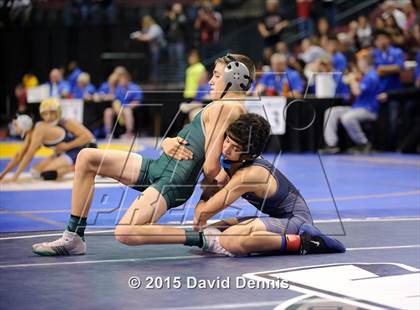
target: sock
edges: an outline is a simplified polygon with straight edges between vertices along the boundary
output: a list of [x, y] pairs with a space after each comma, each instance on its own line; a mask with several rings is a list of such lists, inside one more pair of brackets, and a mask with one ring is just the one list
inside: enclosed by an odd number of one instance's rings
[[71, 215], [67, 226], [67, 230], [68, 230], [71, 232], [76, 232], [84, 241], [84, 233], [86, 228], [87, 222], [87, 218], [82, 218], [77, 216]]
[[296, 252], [299, 250], [301, 241], [299, 235], [282, 235], [281, 238], [282, 242], [281, 243], [281, 252]]
[[186, 229], [185, 232], [186, 236], [186, 240], [184, 244], [184, 245], [189, 246], [197, 246], [201, 248], [203, 247], [203, 237], [202, 232], [198, 232], [194, 231], [191, 229]]

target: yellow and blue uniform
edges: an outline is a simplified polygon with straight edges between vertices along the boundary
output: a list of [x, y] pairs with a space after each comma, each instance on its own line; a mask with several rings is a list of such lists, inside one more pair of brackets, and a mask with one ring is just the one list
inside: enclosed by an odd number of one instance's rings
[[[45, 141], [44, 140], [43, 145], [47, 147], [52, 148], [59, 144], [63, 142], [70, 142], [76, 139], [76, 137], [67, 130], [64, 125], [65, 120], [64, 119], [60, 119], [59, 123], [58, 121], [57, 127], [61, 128], [63, 131], [63, 135], [57, 139], [53, 141]], [[60, 156], [64, 156], [71, 165], [75, 164], [77, 157], [77, 156], [82, 149], [87, 147], [92, 148], [96, 148], [97, 146], [94, 140], [91, 142], [84, 145], [73, 148], [67, 151], [60, 155]]]

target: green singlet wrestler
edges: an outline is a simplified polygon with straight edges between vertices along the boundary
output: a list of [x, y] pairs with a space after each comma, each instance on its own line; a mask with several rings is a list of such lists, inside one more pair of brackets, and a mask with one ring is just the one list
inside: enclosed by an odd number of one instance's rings
[[86, 253], [86, 245], [84, 234], [88, 214], [93, 197], [95, 176], [99, 175], [115, 179], [123, 184], [142, 190], [141, 196], [133, 202], [116, 227], [115, 236], [119, 242], [130, 245], [165, 243], [183, 243], [187, 245], [200, 245], [202, 238], [199, 233], [178, 228], [155, 224], [168, 210], [186, 202], [192, 194], [201, 171], [204, 175], [203, 184], [212, 184], [221, 170], [219, 159], [221, 154], [225, 129], [242, 114], [246, 112], [244, 105], [245, 93], [250, 87], [255, 74], [255, 66], [247, 56], [237, 54], [227, 55], [216, 60], [213, 75], [210, 81], [212, 103], [203, 109], [194, 119], [191, 124], [185, 126], [179, 133], [177, 137], [165, 139], [162, 143], [163, 154], [156, 160], [147, 159], [138, 154], [112, 150], [84, 149], [77, 156], [73, 187], [70, 219], [62, 237], [52, 242], [34, 244], [32, 248], [35, 253], [41, 255], [78, 255]]

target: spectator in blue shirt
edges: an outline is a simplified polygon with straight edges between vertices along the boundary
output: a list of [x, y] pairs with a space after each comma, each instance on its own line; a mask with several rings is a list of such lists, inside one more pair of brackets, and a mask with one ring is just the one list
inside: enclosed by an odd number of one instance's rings
[[69, 96], [70, 92], [70, 87], [68, 82], [64, 80], [63, 81], [63, 76], [60, 70], [56, 68], [55, 68], [50, 71], [49, 78], [49, 82], [47, 83], [49, 86], [49, 95], [50, 97], [61, 98], [65, 98]]
[[[126, 137], [130, 138], [134, 136], [134, 118], [133, 109], [139, 106], [143, 97], [142, 89], [136, 84], [131, 81], [131, 75], [127, 72], [121, 72], [119, 76], [118, 83], [115, 92], [115, 99], [111, 107], [106, 109], [104, 113], [104, 122], [106, 134], [109, 135], [113, 126], [115, 116], [121, 115], [120, 119], [117, 120], [120, 124], [125, 126], [126, 132]], [[121, 114], [119, 109], [123, 109]]]
[[107, 81], [102, 83], [98, 89], [96, 94], [95, 95], [95, 101], [112, 101], [115, 99], [115, 95], [116, 89], [118, 85], [118, 75], [117, 73], [113, 73], [111, 74], [110, 74]]
[[334, 70], [340, 72], [345, 72], [345, 71], [347, 67], [347, 60], [343, 53], [341, 53], [338, 49], [338, 40], [336, 36], [335, 35], [331, 35], [328, 37], [327, 50], [331, 57]]
[[271, 72], [264, 73], [257, 83], [254, 91], [255, 95], [278, 96], [282, 96], [301, 97], [304, 85], [302, 78], [298, 72], [288, 67], [286, 55], [276, 53], [271, 56], [270, 62], [271, 66]]
[[[380, 89], [382, 93], [399, 89], [403, 86], [400, 79], [400, 74], [404, 67], [404, 56], [403, 51], [399, 48], [391, 46], [391, 38], [389, 33], [383, 30], [377, 30], [375, 34], [375, 44], [376, 48], [373, 50], [373, 54], [375, 67], [380, 78]], [[394, 148], [396, 144], [397, 131], [399, 104], [397, 100], [388, 100], [389, 120], [389, 147]]]
[[76, 99], [91, 100], [93, 99], [93, 96], [95, 92], [95, 87], [90, 82], [90, 76], [87, 72], [83, 72], [78, 76], [77, 81], [77, 83], [73, 89], [71, 93], [71, 96]]
[[337, 131], [339, 121], [341, 123], [353, 141], [356, 145], [353, 151], [359, 153], [368, 153], [371, 149], [371, 145], [368, 140], [361, 127], [361, 122], [372, 121], [377, 119], [379, 108], [379, 104], [377, 99], [380, 89], [380, 84], [379, 77], [374, 67], [373, 59], [371, 54], [366, 54], [358, 59], [357, 64], [358, 68], [363, 75], [359, 83], [359, 74], [351, 73], [346, 76], [346, 81], [349, 85], [352, 93], [356, 98], [352, 106], [338, 106], [327, 109], [324, 116], [324, 138], [327, 148], [321, 151], [323, 154], [334, 154], [340, 152], [338, 145], [338, 138]]
[[[335, 71], [333, 67], [332, 60], [329, 56], [325, 56], [316, 61], [314, 65], [311, 69], [321, 74], [326, 73], [331, 74], [332, 77], [335, 83], [335, 92], [334, 90], [335, 97], [343, 98], [346, 102], [350, 100], [350, 89], [348, 85], [343, 82], [343, 73], [337, 72], [333, 72]], [[308, 94], [315, 94], [316, 90], [316, 78], [312, 77], [314, 78], [309, 79], [308, 84], [309, 84], [308, 89]]]
[[82, 70], [78, 67], [78, 63], [75, 61], [71, 61], [68, 65], [68, 70], [69, 74], [67, 78], [70, 88], [71, 92], [77, 85], [77, 80], [78, 76], [82, 73]]

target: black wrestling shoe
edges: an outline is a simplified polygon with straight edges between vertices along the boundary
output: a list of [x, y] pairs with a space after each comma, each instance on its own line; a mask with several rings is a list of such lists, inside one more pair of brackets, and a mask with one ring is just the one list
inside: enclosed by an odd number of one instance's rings
[[318, 237], [312, 237], [309, 232], [305, 232], [300, 235], [301, 241], [301, 246], [299, 252], [301, 255], [326, 253], [326, 247], [324, 241]]
[[299, 252], [302, 255], [311, 254], [334, 253], [342, 253], [346, 250], [344, 246], [340, 242], [321, 233], [318, 229], [311, 225], [307, 224], [303, 224], [300, 229], [299, 233], [301, 240], [301, 246]]

